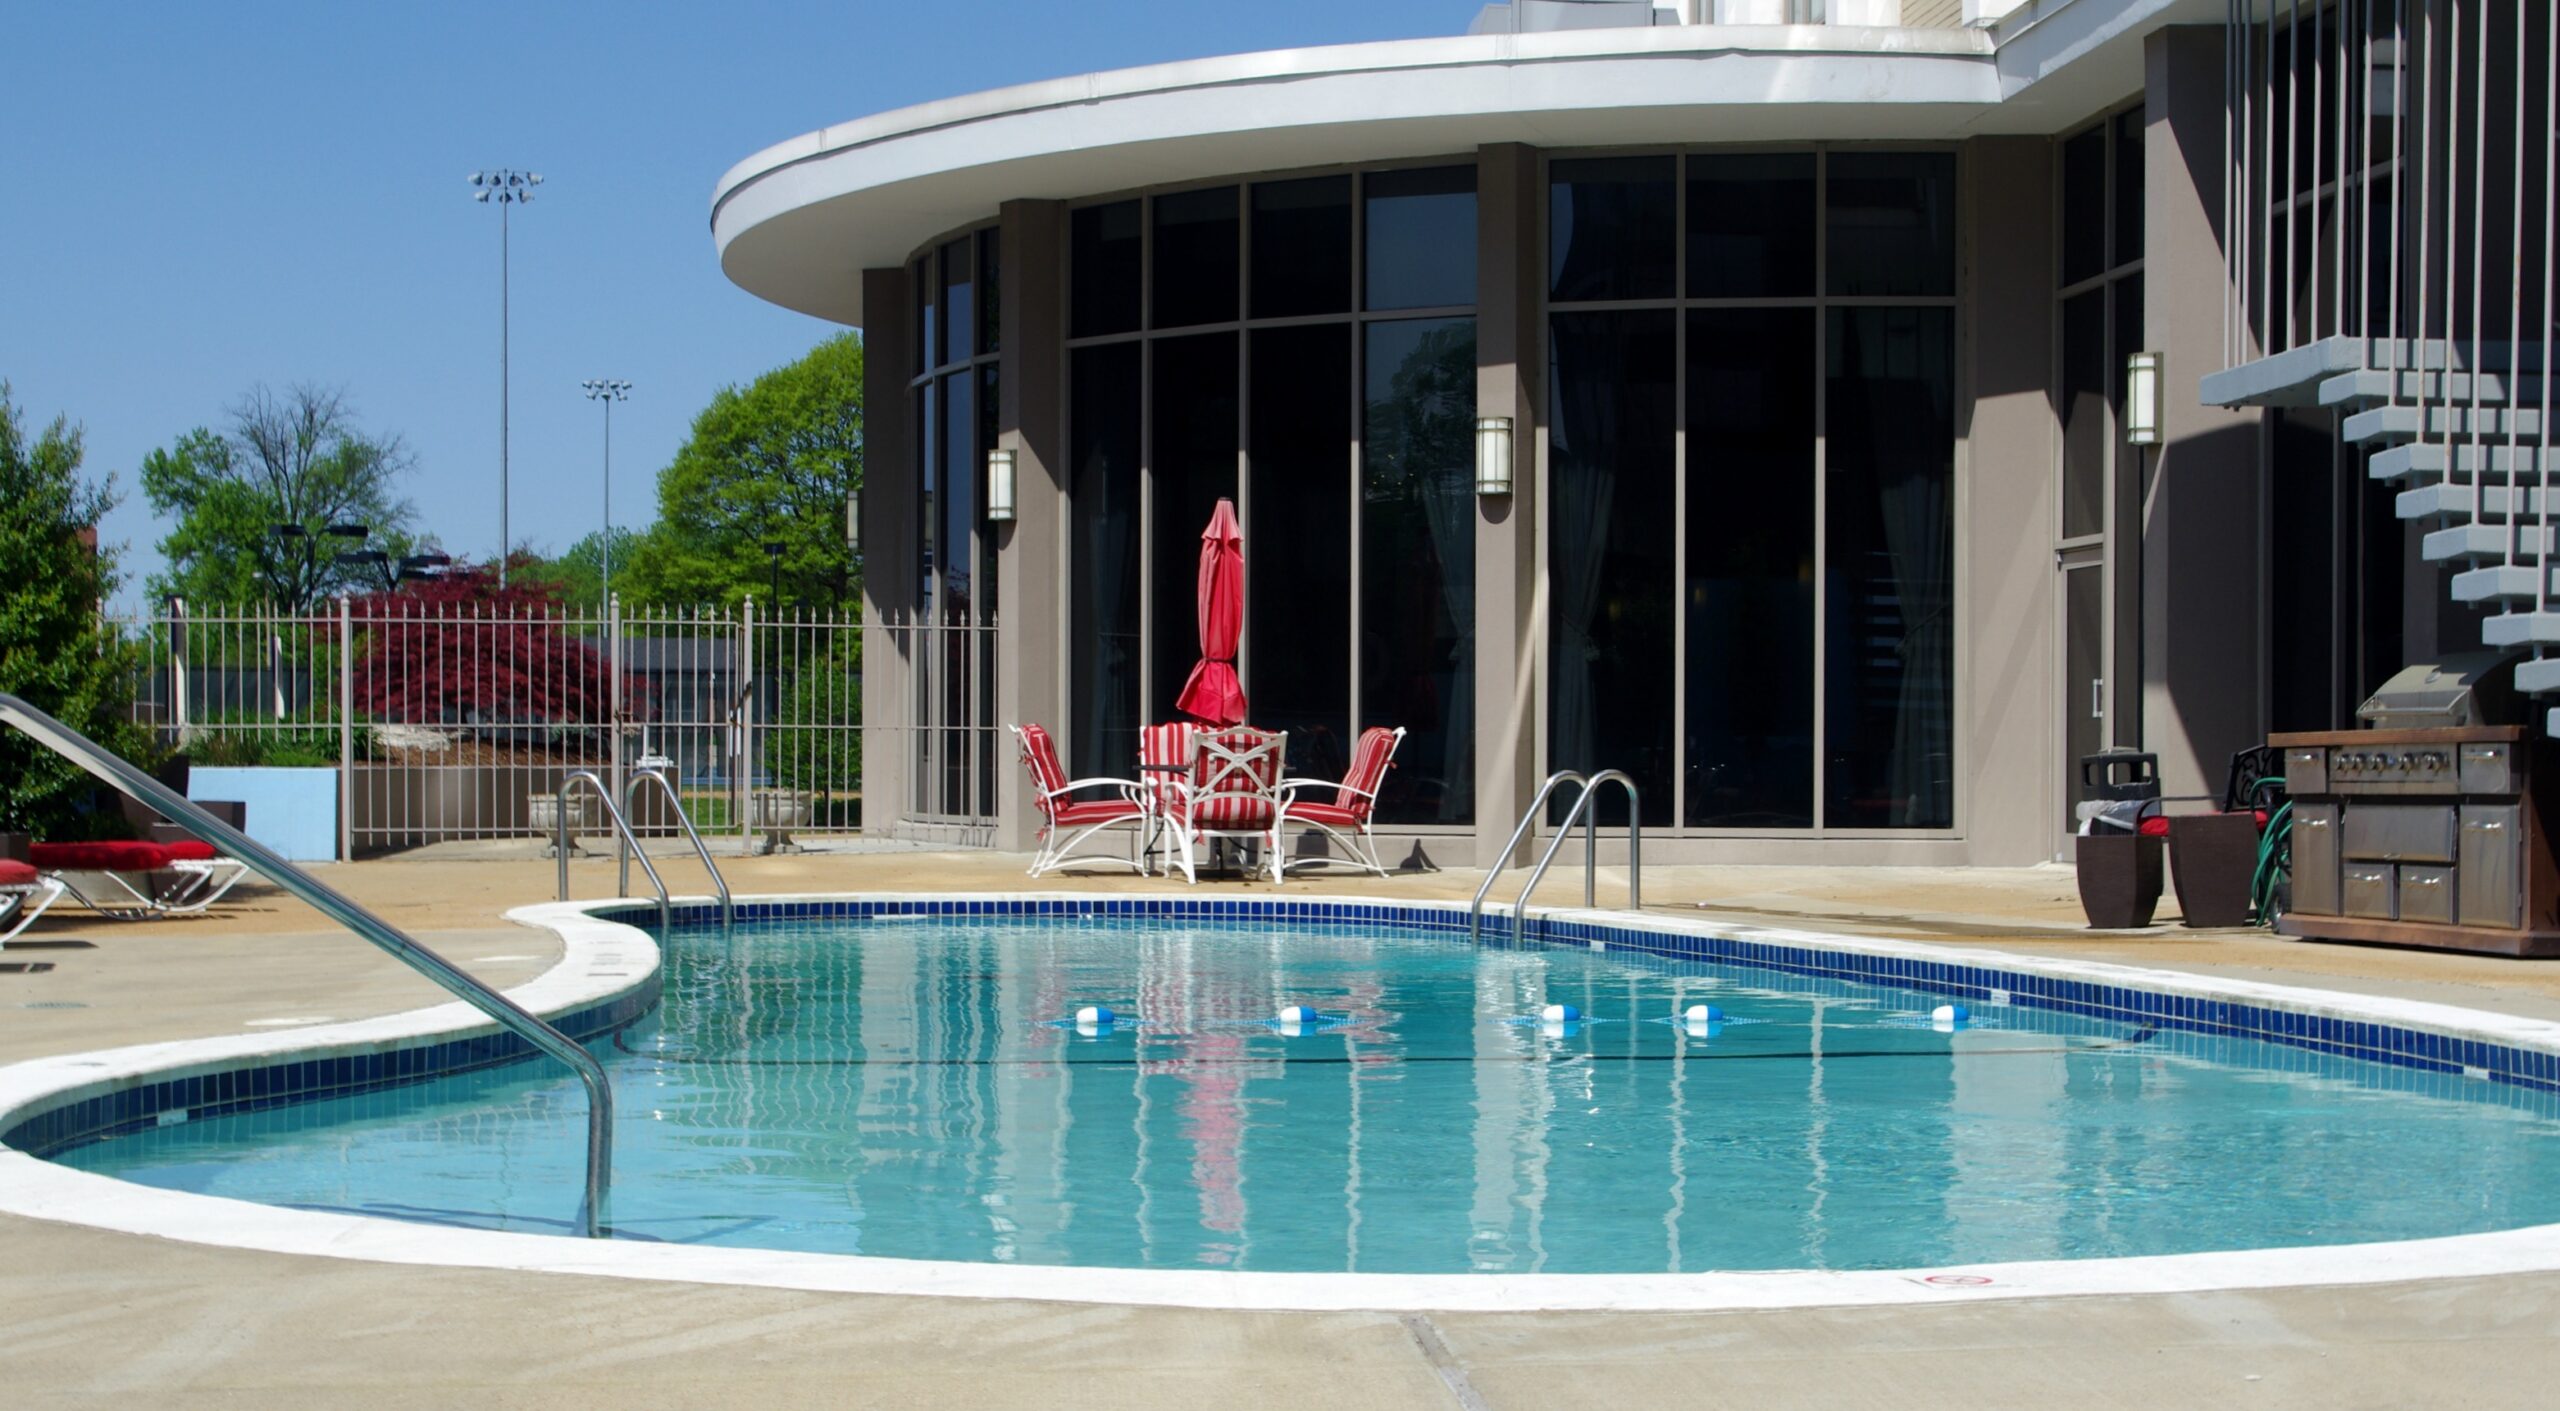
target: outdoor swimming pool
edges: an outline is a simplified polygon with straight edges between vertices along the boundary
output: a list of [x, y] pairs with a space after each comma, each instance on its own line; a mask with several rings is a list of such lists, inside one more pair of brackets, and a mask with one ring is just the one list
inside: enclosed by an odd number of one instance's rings
[[[612, 1221], [621, 1238], [941, 1260], [1132, 1268], [1488, 1274], [1888, 1268], [2347, 1243], [2490, 1231], [2560, 1220], [2560, 1093], [2165, 1025], [1970, 998], [1971, 1023], [1947, 1030], [1928, 1017], [1947, 995], [1771, 969], [1552, 944], [1467, 946], [1463, 932], [1306, 921], [993, 917], [766, 920], [673, 933], [659, 1009], [599, 1044], [620, 1100]], [[309, 1209], [520, 1231], [565, 1231], [576, 1206], [585, 1107], [572, 1078], [529, 1062], [340, 1097], [147, 1128], [55, 1153], [60, 1163], [149, 1185]], [[1068, 1016], [1106, 1005], [1119, 1022], [1078, 1027]], [[1701, 1026], [1667, 1021], [1699, 1004], [1723, 1016]], [[1312, 1006], [1314, 1023], [1274, 1023], [1287, 1005]], [[1558, 1003], [1580, 1011], [1579, 1022], [1540, 1021]]]

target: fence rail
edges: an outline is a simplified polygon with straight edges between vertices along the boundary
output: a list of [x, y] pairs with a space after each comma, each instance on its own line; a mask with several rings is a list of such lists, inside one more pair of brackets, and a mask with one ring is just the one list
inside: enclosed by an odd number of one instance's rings
[[[460, 840], [546, 837], [553, 831], [560, 782], [575, 770], [596, 770], [620, 796], [632, 769], [660, 770], [697, 830], [749, 839], [778, 834], [851, 832], [861, 825], [860, 622], [852, 613], [628, 607], [549, 610], [382, 597], [332, 600], [305, 610], [269, 605], [205, 609], [179, 600], [111, 620], [144, 648], [133, 713], [194, 766], [304, 766], [337, 771], [337, 856]], [[656, 801], [631, 821], [641, 834], [677, 832], [666, 804]], [[572, 818], [576, 831], [599, 832], [602, 818]]]

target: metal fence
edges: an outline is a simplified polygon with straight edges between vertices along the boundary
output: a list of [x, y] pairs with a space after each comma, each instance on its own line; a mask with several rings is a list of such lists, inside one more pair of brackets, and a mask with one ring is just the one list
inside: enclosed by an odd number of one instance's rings
[[[333, 600], [306, 611], [269, 606], [207, 609], [176, 601], [116, 621], [145, 651], [134, 711], [193, 766], [305, 766], [337, 770], [339, 857], [449, 841], [550, 835], [556, 823], [555, 794], [569, 772], [594, 769], [622, 796], [631, 769], [665, 772], [698, 830], [747, 838], [852, 831], [860, 827], [860, 621], [851, 614], [625, 607], [533, 611], [392, 597]], [[664, 805], [645, 798], [633, 823], [638, 832], [674, 830]], [[575, 805], [582, 830], [603, 826], [591, 800]]]

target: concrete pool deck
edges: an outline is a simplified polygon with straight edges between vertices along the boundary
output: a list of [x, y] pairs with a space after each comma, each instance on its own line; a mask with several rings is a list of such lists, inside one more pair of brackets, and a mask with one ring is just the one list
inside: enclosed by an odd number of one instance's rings
[[[545, 1405], [604, 1395], [638, 1405], [1191, 1406], [1242, 1396], [1310, 1398], [1345, 1407], [1518, 1407], [1711, 1398], [1766, 1407], [1880, 1405], [2544, 1405], [2560, 1368], [2560, 1274], [2340, 1288], [1717, 1314], [1260, 1313], [825, 1294], [295, 1258], [0, 1217], [0, 1382], [10, 1406], [91, 1405], [140, 1392], [163, 1404], [280, 1406]], [[2069, 870], [1648, 868], [1648, 911], [2100, 960], [2434, 1001], [2560, 1019], [2560, 967], [2482, 957], [2305, 945], [2247, 932], [2154, 931], [2100, 937], [2081, 929]], [[52, 969], [0, 975], [0, 1062], [116, 1045], [352, 1019], [434, 1003], [442, 993], [279, 893], [247, 890], [206, 917], [131, 927], [56, 912], [0, 955]], [[551, 862], [501, 856], [404, 858], [329, 867], [322, 876], [493, 983], [521, 984], [558, 957], [556, 937], [498, 921], [507, 908], [552, 895]], [[739, 893], [1022, 889], [1020, 858], [898, 850], [722, 860]], [[1472, 871], [1365, 879], [1308, 872], [1285, 890], [1464, 899], [1481, 877]], [[1042, 890], [1163, 891], [1122, 872], [1040, 880]], [[574, 864], [579, 895], [611, 891], [609, 862]], [[1194, 895], [1271, 895], [1266, 882], [1205, 881]], [[1576, 903], [1580, 888], [1559, 875], [1539, 900]], [[701, 885], [690, 861], [665, 867], [680, 892]], [[1603, 872], [1600, 902], [1623, 896], [1623, 877]]]

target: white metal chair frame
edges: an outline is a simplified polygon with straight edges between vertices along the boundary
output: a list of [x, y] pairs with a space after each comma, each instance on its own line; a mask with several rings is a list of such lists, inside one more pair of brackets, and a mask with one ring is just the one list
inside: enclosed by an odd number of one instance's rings
[[[1196, 884], [1198, 845], [1221, 837], [1259, 840], [1266, 845], [1275, 884], [1285, 880], [1279, 829], [1281, 810], [1278, 780], [1285, 756], [1286, 733], [1235, 727], [1224, 730], [1197, 729], [1192, 732], [1192, 765], [1184, 786], [1160, 812], [1160, 835], [1169, 841], [1168, 867], [1180, 867], [1188, 883]], [[1223, 812], [1222, 804], [1243, 816], [1230, 821], [1202, 823], [1202, 814]]]
[[0, 924], [7, 927], [0, 932], [0, 948], [23, 932], [66, 892], [66, 885], [57, 877], [45, 873], [34, 882], [0, 886]]
[[[1041, 728], [1039, 746], [1024, 726], [1008, 725], [1017, 740], [1036, 794], [1035, 809], [1041, 820], [1033, 860], [1026, 874], [1036, 878], [1070, 860], [1103, 861], [1132, 865], [1141, 875], [1149, 875], [1146, 859], [1153, 846], [1157, 823], [1151, 794], [1135, 780], [1101, 777], [1067, 781], [1050, 786], [1043, 763], [1062, 776], [1053, 741]], [[1076, 801], [1070, 796], [1088, 788], [1114, 788], [1138, 811], [1134, 814], [1118, 814], [1087, 824], [1060, 824], [1055, 820]], [[1107, 829], [1136, 824], [1136, 843], [1131, 858], [1103, 853], [1075, 853], [1077, 846]], [[1048, 752], [1045, 761], [1034, 752], [1041, 748]]]
[[[127, 879], [134, 873], [88, 869], [66, 869], [49, 873], [73, 899], [110, 920], [137, 922], [200, 913], [216, 904], [249, 873], [246, 864], [228, 857], [173, 860], [138, 874], [147, 878], [154, 873], [172, 874], [172, 881], [165, 888], [147, 891]], [[96, 893], [82, 887], [80, 879], [98, 879], [108, 886], [92, 885]]]
[[[1283, 779], [1278, 786], [1281, 813], [1278, 830], [1294, 826], [1316, 829], [1340, 844], [1351, 862], [1384, 878], [1391, 872], [1383, 863], [1374, 830], [1378, 795], [1395, 755], [1407, 732], [1402, 726], [1392, 729], [1370, 787], [1363, 788], [1353, 784], [1350, 770], [1339, 782], [1307, 778]], [[1302, 793], [1314, 796], [1330, 793], [1332, 801], [1349, 810], [1352, 797], [1364, 801], [1366, 806], [1357, 811], [1357, 825], [1347, 834], [1339, 824], [1303, 813], [1291, 814]], [[1357, 770], [1362, 762], [1355, 749], [1351, 770]]]

